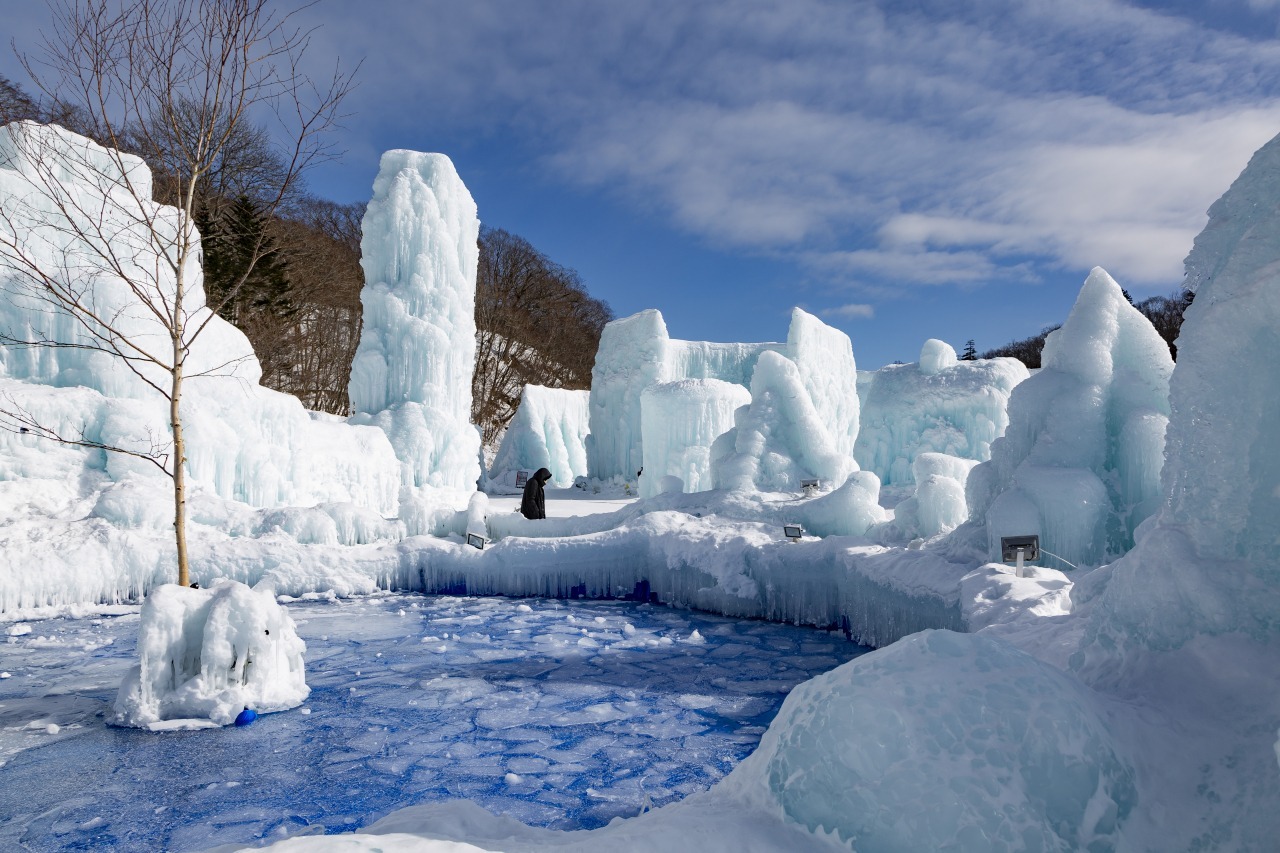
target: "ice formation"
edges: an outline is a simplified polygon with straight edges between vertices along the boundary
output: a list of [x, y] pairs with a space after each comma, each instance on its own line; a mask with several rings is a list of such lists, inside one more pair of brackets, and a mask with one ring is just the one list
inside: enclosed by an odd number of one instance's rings
[[839, 487], [857, 467], [852, 456], [838, 452], [834, 438], [808, 395], [798, 365], [778, 353], [761, 353], [752, 380], [750, 406], [740, 411], [735, 427], [719, 439], [712, 449], [712, 474], [716, 488], [770, 491], [799, 491], [804, 480], [819, 479], [830, 487]]
[[[1160, 511], [1140, 536], [1137, 548], [1112, 566], [1112, 575], [1097, 615], [1097, 643], [1090, 651], [1143, 646], [1155, 649], [1177, 648], [1199, 633], [1243, 632], [1256, 638], [1280, 634], [1280, 541], [1277, 537], [1280, 507], [1280, 374], [1270, 356], [1280, 348], [1280, 290], [1275, 276], [1280, 257], [1280, 136], [1261, 148], [1231, 187], [1209, 210], [1209, 221], [1186, 260], [1187, 286], [1196, 292], [1178, 338], [1178, 363], [1169, 387], [1171, 406]], [[1117, 670], [1109, 656], [1103, 655], [1102, 672]]]
[[113, 708], [113, 722], [119, 725], [159, 728], [163, 723], [181, 720], [206, 720], [221, 725], [230, 724], [245, 707], [262, 714], [299, 706], [308, 697], [303, 656], [306, 648], [286, 610], [276, 602], [274, 588], [255, 589], [228, 579], [208, 589], [192, 589], [169, 584], [154, 588], [143, 604], [137, 642], [139, 661], [122, 683]]
[[928, 340], [922, 348], [919, 364], [890, 365], [873, 372], [862, 372], [859, 377], [859, 392], [862, 396], [861, 419], [854, 455], [861, 469], [874, 471], [886, 485], [905, 485], [915, 482], [912, 465], [918, 453], [933, 452], [981, 461], [989, 460], [992, 442], [1003, 434], [1008, 424], [1007, 406], [1012, 390], [1030, 375], [1025, 366], [1014, 358], [958, 361], [952, 348], [942, 341]]
[[927, 538], [949, 532], [968, 520], [969, 515], [965, 492], [968, 475], [978, 461], [926, 451], [916, 456], [913, 462], [913, 473], [916, 486], [913, 496], [896, 504], [894, 521], [900, 532], [908, 538], [919, 537]]
[[[104, 268], [100, 253], [72, 234], [99, 228], [114, 252], [129, 259], [123, 268], [153, 301], [170, 300], [177, 282], [158, 256], [176, 236], [178, 211], [149, 201], [150, 174], [137, 158], [115, 154], [56, 126], [16, 123], [0, 128], [0, 229], [16, 229], [21, 249], [0, 249], [0, 333], [21, 340], [50, 340], [71, 346], [27, 348], [0, 345], [0, 377], [8, 410], [25, 409], [42, 425], [66, 437], [145, 451], [168, 442], [167, 403], [117, 359], [78, 345], [90, 342], [87, 334], [69, 314], [48, 308], [32, 295], [28, 266], [84, 292], [96, 314], [110, 317], [130, 341], [168, 348], [167, 336], [124, 279]], [[244, 334], [205, 309], [199, 268], [191, 268], [184, 299], [189, 309], [188, 330], [206, 325], [189, 349], [181, 408], [187, 440], [187, 468], [196, 488], [205, 488], [223, 498], [264, 506], [349, 501], [385, 514], [395, 514], [400, 476], [389, 442], [375, 429], [349, 427], [339, 419], [307, 413], [296, 399], [258, 386], [261, 369]], [[149, 463], [120, 455], [53, 444], [33, 436], [0, 431], [0, 477], [38, 477], [53, 457], [64, 457], [66, 466], [104, 473], [108, 482], [126, 476], [161, 478]], [[112, 512], [123, 520], [151, 512], [144, 505], [124, 506], [119, 495]], [[77, 482], [72, 480], [65, 500], [78, 500]], [[159, 239], [144, 226], [155, 222]]]
[[571, 485], [577, 477], [587, 476], [586, 439], [589, 429], [589, 392], [525, 385], [520, 403], [490, 467], [489, 475], [496, 480], [504, 479], [507, 474], [521, 470], [531, 473], [545, 467], [551, 471], [554, 485], [562, 488]]
[[1074, 565], [1096, 566], [1132, 547], [1135, 528], [1156, 509], [1168, 413], [1168, 385], [1173, 366], [1167, 345], [1144, 316], [1128, 303], [1119, 285], [1100, 267], [1089, 274], [1067, 322], [1046, 340], [1040, 372], [1015, 388], [1009, 403], [1009, 425], [1003, 437], [992, 445], [990, 460], [976, 467], [969, 476], [966, 493], [971, 517], [985, 526], [990, 557], [998, 561], [1000, 536], [1038, 534], [1043, 549]]
[[[797, 308], [793, 311], [787, 342], [750, 344], [695, 342], [670, 339], [660, 312], [649, 310], [608, 324], [603, 332], [593, 372], [587, 460], [593, 477], [633, 477], [637, 471], [649, 467], [643, 442], [645, 390], [652, 386], [688, 380], [711, 380], [752, 388], [760, 360], [769, 355], [789, 361], [795, 369], [795, 388], [803, 394], [816, 422], [826, 431], [828, 445], [835, 454], [850, 456], [860, 425], [856, 366], [848, 336]], [[717, 383], [700, 386], [716, 397], [718, 407], [727, 392]], [[692, 451], [688, 435], [674, 438], [678, 453]], [[666, 469], [672, 451], [662, 448], [657, 464]], [[672, 399], [658, 391], [648, 397], [659, 405]], [[695, 386], [683, 386], [682, 396], [686, 399]], [[718, 438], [701, 432], [699, 440]], [[710, 454], [710, 440], [704, 446]]]
[[362, 225], [361, 260], [366, 283], [362, 291], [363, 325], [348, 387], [355, 423], [374, 424], [386, 431], [404, 467], [406, 485], [474, 489], [479, 476], [479, 434], [470, 423], [476, 333], [474, 315], [479, 226], [475, 203], [449, 159], [443, 155], [396, 150], [385, 152]]
[[679, 478], [681, 486], [677, 491], [696, 492], [712, 489], [711, 447], [715, 439], [732, 429], [736, 410], [750, 403], [751, 394], [740, 385], [713, 379], [686, 379], [650, 385], [643, 390], [641, 400], [645, 474], [640, 480], [640, 492], [643, 497], [650, 497], [661, 492], [661, 480], [668, 476]]

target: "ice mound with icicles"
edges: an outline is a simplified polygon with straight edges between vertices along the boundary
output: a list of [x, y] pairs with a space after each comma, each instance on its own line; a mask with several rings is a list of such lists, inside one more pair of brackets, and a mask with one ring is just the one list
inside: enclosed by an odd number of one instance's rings
[[479, 226], [476, 204], [447, 156], [394, 149], [384, 153], [362, 224], [361, 263], [367, 281], [361, 292], [363, 326], [348, 385], [354, 423], [378, 425], [388, 435], [403, 466], [405, 485], [474, 490], [479, 474], [480, 435], [470, 423], [476, 330], [474, 318]]
[[711, 468], [711, 447], [716, 439], [733, 428], [736, 410], [750, 403], [751, 394], [740, 385], [715, 379], [685, 379], [651, 385], [642, 391], [642, 432], [645, 468], [640, 483], [641, 497], [651, 497], [665, 490], [661, 488], [664, 476], [678, 478], [681, 484], [675, 491], [691, 492], [706, 491], [713, 487]]
[[122, 683], [113, 708], [112, 722], [118, 725], [157, 728], [182, 726], [175, 721], [208, 721], [220, 725], [231, 724], [245, 707], [261, 713], [285, 710], [303, 704], [310, 692], [305, 680], [304, 659], [305, 646], [285, 608], [276, 602], [273, 588], [256, 589], [227, 579], [208, 589], [192, 589], [170, 584], [154, 588], [142, 606], [138, 640], [139, 661]]
[[965, 489], [972, 519], [985, 526], [989, 558], [999, 561], [1001, 536], [1039, 534], [1042, 549], [1078, 566], [1096, 566], [1132, 548], [1136, 527], [1157, 509], [1169, 406], [1169, 380], [1174, 367], [1167, 345], [1148, 320], [1129, 303], [1118, 284], [1100, 267], [1089, 275], [1065, 324], [1046, 339], [1040, 372], [1015, 388], [1009, 401], [1009, 424], [1004, 436], [992, 445], [990, 460], [972, 469]]
[[1116, 850], [1119, 828], [1138, 800], [1134, 769], [1107, 730], [1106, 715], [1092, 691], [1058, 669], [997, 639], [942, 631], [925, 631], [812, 679], [792, 691], [757, 749], [724, 783], [727, 788], [763, 783], [787, 817], [817, 833], [833, 833], [857, 850]]
[[915, 482], [913, 464], [920, 453], [939, 453], [983, 462], [990, 458], [992, 442], [1003, 435], [1008, 425], [1007, 407], [1012, 390], [1030, 375], [1025, 365], [1013, 358], [1001, 358], [959, 361], [951, 345], [933, 338], [923, 345], [919, 363], [889, 365], [875, 371], [862, 371], [858, 378], [858, 390], [862, 399], [860, 421], [854, 455], [861, 469], [874, 471], [886, 485], [905, 485]]
[[968, 520], [969, 514], [965, 491], [968, 475], [978, 461], [940, 453], [926, 452], [916, 456], [912, 464], [916, 486], [913, 496], [898, 503], [895, 508], [894, 524], [900, 534], [908, 538], [921, 537], [927, 538], [951, 531]]
[[575, 479], [588, 474], [585, 443], [589, 428], [589, 391], [525, 385], [519, 405], [504, 435], [488, 475], [497, 481], [514, 485], [516, 472], [522, 470], [532, 473], [544, 467], [551, 471], [553, 485], [562, 488], [572, 485]]

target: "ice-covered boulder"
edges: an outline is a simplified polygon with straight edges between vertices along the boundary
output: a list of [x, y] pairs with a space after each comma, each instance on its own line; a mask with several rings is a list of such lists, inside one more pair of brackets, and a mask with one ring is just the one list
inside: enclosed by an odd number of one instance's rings
[[479, 434], [470, 421], [476, 333], [474, 315], [479, 226], [475, 203], [447, 156], [394, 149], [384, 154], [362, 225], [361, 260], [366, 282], [361, 294], [363, 316], [361, 338], [353, 361], [349, 390], [354, 422], [379, 426], [386, 432], [404, 468], [405, 485], [474, 489], [479, 475]]
[[926, 341], [918, 364], [892, 365], [859, 375], [859, 392], [862, 398], [860, 426], [853, 455], [862, 469], [873, 471], [888, 485], [905, 485], [914, 482], [912, 467], [917, 454], [933, 452], [980, 461], [990, 459], [991, 443], [1006, 432], [1008, 400], [1013, 389], [1030, 375], [1024, 364], [1011, 357], [958, 362], [952, 348], [942, 341]]
[[1039, 534], [1042, 548], [1075, 565], [1095, 566], [1132, 548], [1135, 528], [1156, 509], [1169, 408], [1169, 379], [1173, 366], [1167, 345], [1144, 316], [1129, 303], [1118, 284], [1100, 267], [1089, 275], [1066, 323], [1046, 340], [1040, 372], [1016, 387], [1009, 402], [1009, 424], [1004, 436], [992, 444], [991, 459], [972, 470], [966, 489], [971, 518], [985, 526], [989, 556], [998, 561], [1001, 536]]
[[551, 471], [554, 485], [561, 488], [570, 487], [578, 476], [587, 476], [586, 441], [589, 430], [589, 391], [572, 390], [525, 385], [520, 403], [504, 435], [489, 471], [491, 478], [500, 479], [507, 473], [523, 470], [531, 473], [545, 467]]
[[719, 439], [712, 450], [712, 475], [716, 488], [770, 491], [798, 491], [805, 479], [818, 479], [831, 487], [839, 487], [858, 468], [852, 457], [838, 452], [835, 441], [808, 394], [799, 369], [795, 363], [776, 352], [764, 352], [759, 358], [752, 380], [750, 405], [739, 410], [734, 428]]
[[205, 720], [220, 725], [230, 724], [245, 707], [260, 713], [279, 711], [300, 705], [309, 695], [304, 668], [305, 646], [285, 608], [276, 602], [272, 589], [254, 589], [229, 579], [204, 590], [163, 584], [152, 591], [142, 608], [138, 639], [139, 662], [123, 680], [114, 705], [112, 721], [118, 725], [160, 728], [164, 722]]
[[1134, 768], [1108, 730], [1107, 718], [1093, 693], [1069, 675], [997, 639], [940, 631], [924, 631], [823, 674], [793, 689], [756, 751], [723, 783], [729, 788], [760, 778], [786, 817], [817, 833], [831, 833], [857, 850], [1101, 850], [1121, 847], [1120, 829], [1137, 802]]
[[[80, 294], [87, 311], [110, 320], [128, 342], [171, 359], [171, 342], [148, 306], [172, 304], [178, 281], [161, 257], [178, 240], [179, 210], [150, 201], [150, 173], [138, 158], [114, 152], [60, 128], [24, 122], [0, 127], [0, 242], [12, 248], [0, 248], [0, 334], [14, 341], [57, 341], [58, 347], [0, 345], [0, 379], [6, 379], [4, 411], [25, 410], [58, 435], [143, 453], [164, 452], [169, 433], [167, 402], [147, 381], [166, 387], [168, 373], [142, 365], [143, 379], [97, 345], [103, 327], [50, 306], [32, 286], [34, 278], [46, 277]], [[390, 444], [381, 432], [306, 412], [297, 399], [256, 385], [262, 370], [245, 335], [205, 308], [201, 272], [194, 263], [186, 271], [187, 333], [202, 329], [187, 350], [181, 410], [186, 437], [186, 465], [194, 488], [206, 488], [223, 498], [263, 506], [348, 501], [388, 515], [396, 514], [400, 474]], [[0, 456], [41, 446], [45, 453], [71, 453], [85, 469], [105, 472], [112, 481], [129, 474], [152, 479], [160, 502], [169, 488], [160, 472], [147, 462], [123, 455], [54, 445], [51, 441], [0, 431]], [[120, 507], [120, 520], [149, 509]], [[78, 478], [68, 478], [68, 490], [80, 488]]]
[[[1176, 648], [1199, 633], [1241, 632], [1260, 638], [1280, 634], [1280, 394], [1280, 370], [1274, 358], [1280, 346], [1280, 143], [1279, 136], [1257, 151], [1242, 174], [1209, 210], [1209, 221], [1186, 260], [1186, 285], [1196, 293], [1178, 337], [1178, 361], [1170, 383], [1170, 415], [1159, 513], [1140, 533], [1137, 547], [1110, 567], [1111, 577], [1095, 615], [1094, 640], [1086, 647], [1090, 655], [1135, 645], [1155, 649]], [[1113, 660], [1102, 654], [1101, 674], [1116, 672]]]
[[685, 379], [672, 382], [652, 384], [643, 390], [641, 398], [645, 472], [640, 481], [642, 498], [659, 494], [662, 477], [679, 477], [684, 492], [697, 492], [712, 489], [711, 448], [716, 439], [733, 428], [735, 412], [750, 403], [751, 396], [747, 389], [739, 385], [715, 379]]

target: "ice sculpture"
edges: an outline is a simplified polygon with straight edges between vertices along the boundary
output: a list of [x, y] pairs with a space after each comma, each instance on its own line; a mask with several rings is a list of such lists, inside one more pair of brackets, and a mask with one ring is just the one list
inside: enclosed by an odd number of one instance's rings
[[[718, 343], [671, 340], [660, 313], [651, 309], [607, 325], [602, 336], [593, 373], [587, 461], [593, 477], [632, 477], [638, 470], [651, 468], [643, 442], [643, 392], [653, 385], [690, 380], [714, 380], [750, 388], [760, 359], [771, 353], [785, 357], [796, 367], [799, 391], [807, 398], [815, 418], [826, 430], [834, 453], [850, 456], [858, 432], [859, 416], [856, 366], [848, 336], [797, 308], [793, 310], [787, 343]], [[666, 450], [660, 464], [666, 466]], [[710, 391], [721, 396], [723, 389]]]
[[[1276, 271], [1280, 262], [1280, 140], [1279, 136], [1261, 148], [1225, 194], [1209, 208], [1209, 221], [1186, 260], [1187, 286], [1196, 292], [1178, 338], [1178, 361], [1170, 385], [1171, 406], [1160, 511], [1140, 534], [1137, 548], [1111, 566], [1112, 575], [1095, 615], [1096, 630], [1090, 653], [1135, 644], [1155, 649], [1175, 648], [1199, 633], [1241, 632], [1258, 637], [1273, 637], [1280, 629], [1280, 444], [1280, 371], [1272, 357], [1280, 347], [1280, 286]], [[1111, 660], [1103, 660], [1103, 673], [1119, 672]]]
[[263, 713], [299, 706], [309, 695], [304, 668], [305, 646], [286, 610], [276, 602], [273, 589], [252, 589], [241, 583], [225, 580], [208, 589], [191, 589], [170, 584], [154, 588], [142, 607], [138, 641], [139, 662], [124, 679], [114, 705], [112, 721], [120, 725], [150, 727], [173, 720], [207, 720], [220, 725], [230, 724], [245, 707]]
[[916, 488], [912, 497], [898, 503], [895, 509], [895, 526], [907, 537], [930, 537], [953, 530], [968, 519], [969, 515], [965, 491], [968, 476], [977, 461], [939, 453], [927, 452], [916, 456], [912, 466]]
[[990, 557], [998, 562], [1000, 536], [1038, 533], [1043, 549], [1079, 566], [1095, 566], [1132, 548], [1134, 529], [1156, 509], [1168, 412], [1168, 384], [1173, 365], [1167, 345], [1144, 316], [1129, 304], [1118, 284], [1100, 267], [1089, 274], [1066, 324], [1048, 337], [1042, 357], [1043, 369], [1015, 389], [1009, 402], [1009, 425], [1004, 436], [992, 445], [991, 459], [972, 470], [966, 488], [971, 518], [985, 524]]
[[819, 479], [831, 487], [839, 487], [858, 468], [852, 457], [837, 451], [835, 441], [806, 391], [800, 370], [795, 363], [775, 352], [764, 352], [759, 358], [752, 380], [750, 406], [740, 412], [735, 428], [723, 436], [712, 450], [713, 480], [717, 488], [774, 491], [798, 491], [805, 479]]
[[[22, 249], [0, 250], [0, 305], [0, 333], [14, 339], [58, 341], [66, 346], [26, 348], [0, 345], [0, 378], [8, 401], [62, 435], [145, 452], [168, 439], [167, 401], [114, 357], [81, 345], [91, 342], [77, 320], [37, 299], [13, 255], [17, 251], [42, 274], [84, 291], [84, 299], [98, 316], [109, 317], [131, 340], [168, 347], [167, 335], [123, 276], [105, 267], [101, 257], [76, 232], [100, 235], [122, 262], [122, 269], [153, 303], [171, 302], [177, 284], [147, 223], [171, 240], [178, 226], [178, 210], [149, 201], [151, 176], [143, 162], [129, 155], [118, 155], [62, 128], [23, 122], [0, 127], [0, 232]], [[245, 335], [205, 308], [200, 269], [191, 267], [183, 300], [189, 312], [188, 329], [205, 327], [189, 348], [181, 409], [187, 442], [187, 468], [195, 488], [207, 488], [221, 497], [262, 506], [348, 501], [391, 516], [396, 512], [400, 474], [389, 443], [377, 429], [350, 427], [340, 419], [307, 413], [297, 399], [256, 385], [262, 370]], [[0, 430], [0, 457], [17, 458], [33, 452], [66, 457], [66, 465], [105, 473], [111, 481], [132, 475], [160, 480], [161, 476], [149, 463], [118, 454], [89, 451]], [[115, 509], [117, 518], [148, 514], [141, 488]], [[88, 483], [69, 473], [61, 479], [69, 494]], [[150, 500], [172, 501], [159, 481]]]
[[914, 483], [912, 464], [919, 453], [934, 452], [981, 461], [989, 460], [991, 443], [1005, 432], [1008, 422], [1007, 407], [1011, 391], [1030, 375], [1023, 363], [1010, 358], [958, 362], [953, 348], [940, 340], [925, 341], [918, 364], [893, 365], [860, 374], [861, 422], [853, 455], [862, 469], [873, 471], [889, 486]]
[[554, 484], [561, 488], [571, 486], [577, 476], [587, 476], [586, 439], [589, 428], [589, 391], [571, 390], [525, 385], [519, 406], [507, 429], [490, 469], [490, 476], [497, 479], [510, 472], [524, 470], [531, 473], [544, 467], [551, 470]]
[[661, 492], [661, 479], [666, 476], [679, 477], [684, 492], [704, 491], [712, 488], [711, 461], [711, 446], [718, 437], [732, 429], [736, 410], [750, 403], [751, 394], [740, 385], [713, 379], [685, 379], [651, 385], [644, 389], [641, 396], [644, 475], [640, 480], [641, 497], [650, 497]]
[[471, 387], [475, 353], [474, 314], [479, 225], [474, 201], [447, 156], [392, 149], [384, 154], [362, 225], [362, 264], [366, 282], [361, 294], [363, 313], [361, 338], [352, 366], [349, 390], [354, 423], [379, 425], [387, 434], [403, 466], [406, 485], [474, 489], [479, 475], [479, 434], [470, 423]]

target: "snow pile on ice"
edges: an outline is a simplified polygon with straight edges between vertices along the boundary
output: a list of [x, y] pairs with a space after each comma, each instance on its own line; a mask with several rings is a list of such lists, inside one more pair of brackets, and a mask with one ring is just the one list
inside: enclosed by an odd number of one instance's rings
[[1043, 350], [1041, 371], [1014, 389], [1009, 405], [1009, 425], [1004, 436], [992, 445], [990, 460], [974, 468], [968, 479], [967, 496], [971, 518], [985, 524], [989, 556], [998, 561], [1001, 536], [1039, 534], [1042, 548], [1075, 565], [1096, 566], [1132, 548], [1135, 528], [1156, 509], [1169, 408], [1168, 391], [1173, 364], [1166, 344], [1146, 318], [1129, 303], [1118, 284], [1100, 267], [1089, 275], [1064, 326], [1050, 335]]
[[900, 533], [908, 537], [931, 537], [951, 531], [967, 520], [969, 515], [965, 492], [968, 475], [978, 461], [939, 453], [927, 452], [916, 456], [912, 464], [914, 480], [916, 484], [914, 495], [896, 504], [894, 523]]
[[525, 385], [518, 408], [504, 435], [488, 474], [495, 480], [504, 480], [506, 474], [522, 470], [532, 473], [544, 467], [552, 471], [552, 484], [562, 488], [571, 485], [578, 476], [587, 476], [586, 439], [589, 429], [589, 392]]
[[941, 340], [926, 341], [918, 364], [892, 365], [859, 375], [862, 400], [861, 419], [854, 455], [861, 468], [875, 472], [887, 486], [915, 483], [912, 466], [919, 453], [934, 452], [980, 461], [990, 459], [992, 441], [1004, 434], [1008, 423], [1008, 400], [1013, 389], [1030, 375], [1024, 365], [1012, 357], [958, 362], [953, 349]]
[[711, 470], [711, 446], [716, 439], [733, 428], [735, 411], [751, 402], [751, 395], [745, 387], [716, 379], [686, 379], [650, 385], [642, 391], [642, 440], [644, 452], [645, 473], [640, 482], [642, 497], [650, 497], [661, 492], [661, 479], [668, 476], [679, 478], [682, 486], [676, 491], [697, 492], [713, 488]]
[[366, 283], [361, 293], [364, 325], [352, 368], [349, 392], [355, 423], [376, 424], [387, 433], [405, 470], [405, 485], [474, 489], [479, 475], [479, 434], [470, 422], [476, 331], [474, 317], [479, 225], [475, 203], [447, 156], [394, 150], [384, 153], [362, 225], [361, 257]]
[[[349, 427], [339, 419], [309, 415], [295, 398], [259, 387], [260, 367], [244, 334], [205, 309], [199, 267], [190, 268], [184, 300], [191, 313], [188, 330], [207, 324], [188, 351], [182, 409], [187, 441], [187, 469], [196, 484], [224, 498], [264, 506], [349, 501], [390, 515], [396, 512], [399, 472], [389, 443], [377, 430]], [[166, 333], [121, 276], [104, 267], [101, 251], [119, 257], [123, 269], [154, 303], [170, 302], [177, 283], [161, 257], [178, 231], [178, 210], [149, 201], [150, 174], [137, 158], [115, 154], [61, 128], [23, 122], [0, 127], [0, 205], [6, 211], [0, 229], [23, 246], [19, 253], [41, 273], [72, 289], [84, 289], [84, 299], [97, 316], [109, 317], [131, 342], [163, 351], [170, 347]], [[83, 345], [92, 344], [89, 331], [70, 315], [37, 300], [13, 250], [0, 250], [0, 334], [20, 340], [50, 340], [68, 345], [55, 348], [0, 346], [0, 382], [8, 410], [21, 409], [63, 436], [145, 452], [168, 443], [167, 404], [117, 359]], [[0, 476], [31, 477], [56, 456], [70, 469], [79, 465], [117, 480], [129, 472], [161, 481], [161, 473], [144, 460], [40, 442], [33, 437], [0, 432], [0, 457], [24, 458]], [[73, 238], [73, 230], [100, 231], [103, 249]], [[152, 510], [137, 504], [116, 509], [123, 516], [147, 516]], [[143, 372], [163, 386], [168, 381], [151, 367]], [[75, 499], [76, 482], [69, 482], [67, 500]], [[143, 225], [152, 222], [161, 239]], [[115, 165], [118, 155], [128, 177]]]
[[1063, 672], [1002, 642], [972, 635], [928, 630], [806, 682], [791, 693], [756, 753], [735, 771], [726, 784], [762, 774], [785, 815], [816, 832], [833, 832], [857, 850], [1062, 850], [1115, 849], [1121, 840], [1118, 831], [1136, 803], [1135, 771], [1112, 738], [1093, 693]]
[[[710, 380], [753, 388], [761, 359], [767, 356], [791, 362], [795, 376], [789, 390], [801, 393], [815, 423], [824, 428], [831, 453], [850, 456], [858, 431], [857, 370], [848, 336], [797, 308], [793, 312], [787, 343], [728, 344], [671, 340], [660, 312], [651, 309], [605, 326], [593, 371], [587, 460], [592, 477], [631, 477], [642, 468], [662, 467], [662, 475], [681, 476], [671, 455], [700, 455], [689, 442], [694, 439], [714, 457], [709, 444], [719, 436], [707, 434], [711, 424], [703, 423], [697, 433], [665, 437], [652, 464], [644, 444], [644, 392], [652, 386], [688, 380]], [[721, 385], [708, 383], [700, 386], [682, 386], [679, 393], [684, 405], [694, 405], [688, 397], [699, 387], [715, 397], [706, 406], [723, 407], [727, 392]], [[648, 396], [659, 406], [675, 402], [671, 395], [658, 392]]]
[[1186, 260], [1187, 285], [1196, 292], [1178, 339], [1178, 363], [1170, 385], [1171, 405], [1161, 511], [1140, 537], [1138, 547], [1113, 567], [1097, 617], [1097, 641], [1102, 648], [1135, 644], [1155, 649], [1176, 648], [1196, 634], [1241, 631], [1258, 638], [1280, 633], [1280, 374], [1270, 354], [1280, 351], [1280, 285], [1276, 273], [1280, 259], [1280, 141], [1278, 137], [1259, 150], [1230, 189], [1209, 209], [1209, 221]]
[[840, 486], [857, 467], [852, 457], [838, 452], [834, 438], [819, 415], [805, 388], [798, 365], [776, 352], [761, 353], [752, 380], [750, 406], [740, 411], [734, 428], [718, 439], [712, 449], [712, 473], [716, 488], [770, 491], [798, 491], [805, 479], [819, 479], [834, 487]]
[[154, 588], [143, 605], [138, 640], [139, 664], [125, 677], [114, 705], [113, 723], [146, 728], [177, 720], [209, 720], [220, 725], [230, 724], [245, 707], [261, 713], [283, 710], [300, 705], [309, 695], [304, 669], [305, 646], [285, 608], [277, 603], [272, 588], [257, 590], [233, 581], [222, 581], [209, 589], [192, 589], [169, 584]]

